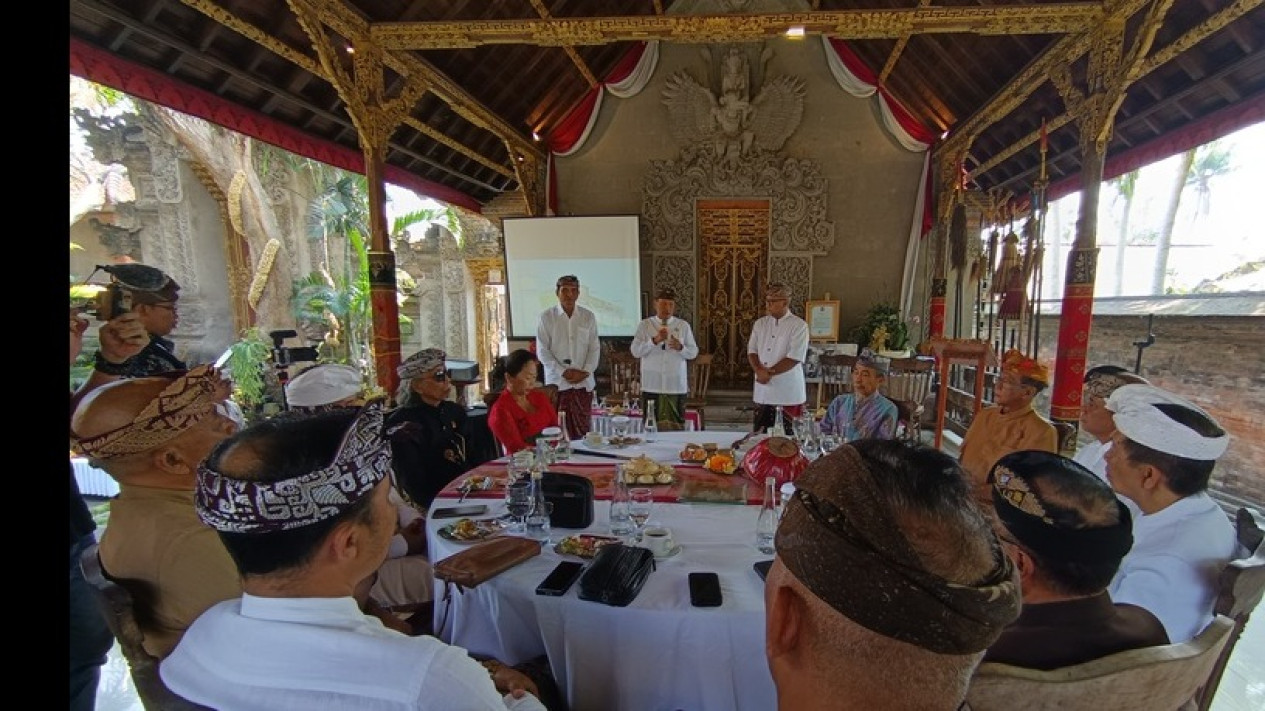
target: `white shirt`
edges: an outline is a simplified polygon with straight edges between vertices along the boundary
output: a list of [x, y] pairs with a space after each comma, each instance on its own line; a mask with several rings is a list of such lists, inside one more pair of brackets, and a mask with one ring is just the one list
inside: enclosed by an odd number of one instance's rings
[[[399, 528], [406, 528], [415, 520], [423, 516], [419, 511], [404, 501], [394, 487], [389, 492], [389, 500], [396, 508]], [[396, 533], [392, 537], [388, 551], [388, 558], [398, 558], [408, 554], [408, 541], [402, 534]]]
[[667, 394], [684, 394], [689, 392], [688, 385], [687, 361], [696, 357], [699, 351], [689, 323], [674, 316], [667, 321], [668, 334], [677, 338], [684, 346], [679, 351], [671, 348], [666, 340], [659, 344], [652, 342], [657, 335], [662, 322], [657, 316], [643, 320], [638, 326], [630, 347], [631, 354], [640, 359], [641, 386], [644, 392]]
[[447, 645], [430, 636], [411, 637], [384, 627], [378, 619], [363, 615], [352, 598], [261, 598], [245, 594], [239, 599], [228, 600], [211, 607], [191, 625], [175, 650], [160, 665], [160, 675], [168, 687], [183, 698], [214, 708], [236, 711], [303, 711], [340, 710], [377, 711], [415, 709], [470, 709], [543, 711], [543, 705], [532, 695], [517, 699], [499, 694], [483, 666], [469, 657], [463, 649]]
[[[558, 390], [580, 389], [595, 390], [594, 374], [599, 364], [600, 348], [595, 317], [591, 311], [579, 305], [575, 306], [573, 314], [569, 318], [563, 308], [559, 304], [542, 312], [537, 327], [537, 355], [544, 367], [544, 383], [558, 386]], [[585, 380], [575, 384], [569, 383], [561, 375], [567, 368], [575, 368], [590, 373]]]
[[1219, 506], [1205, 492], [1184, 498], [1153, 514], [1136, 516], [1133, 527], [1134, 543], [1107, 590], [1114, 602], [1138, 605], [1153, 613], [1163, 624], [1172, 643], [1187, 642], [1211, 623], [1220, 572], [1235, 553], [1236, 541], [1233, 527]]
[[767, 384], [755, 383], [753, 391], [754, 402], [763, 405], [800, 405], [807, 400], [806, 387], [802, 364], [806, 360], [809, 338], [808, 324], [790, 311], [780, 319], [775, 319], [769, 314], [754, 321], [746, 352], [756, 354], [765, 367], [771, 367], [787, 357], [797, 361], [796, 365], [788, 371], [773, 376]]

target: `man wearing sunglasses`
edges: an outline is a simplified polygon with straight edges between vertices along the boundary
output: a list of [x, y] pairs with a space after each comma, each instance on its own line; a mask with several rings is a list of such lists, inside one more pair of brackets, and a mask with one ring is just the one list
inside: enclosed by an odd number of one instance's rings
[[397, 407], [387, 418], [386, 427], [391, 440], [396, 476], [400, 490], [421, 510], [426, 511], [439, 491], [469, 468], [465, 436], [466, 414], [462, 407], [448, 399], [451, 387], [445, 351], [431, 348], [413, 354], [396, 369], [401, 381], [396, 396]]

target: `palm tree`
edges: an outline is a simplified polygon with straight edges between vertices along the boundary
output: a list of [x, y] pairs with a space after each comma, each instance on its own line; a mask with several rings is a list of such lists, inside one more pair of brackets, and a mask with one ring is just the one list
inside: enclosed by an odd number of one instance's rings
[[1217, 141], [1186, 151], [1182, 155], [1172, 187], [1170, 200], [1159, 235], [1151, 289], [1153, 295], [1165, 294], [1165, 281], [1168, 269], [1167, 263], [1180, 200], [1186, 185], [1194, 185], [1200, 202], [1195, 214], [1206, 214], [1210, 204], [1211, 184], [1212, 179], [1227, 174], [1233, 170], [1228, 152]]
[[1123, 206], [1116, 253], [1115, 276], [1115, 296], [1123, 295], [1124, 267], [1125, 250], [1129, 242], [1129, 225], [1131, 210], [1136, 190], [1138, 175], [1138, 170], [1134, 170], [1108, 182], [1117, 190], [1117, 200], [1123, 201]]

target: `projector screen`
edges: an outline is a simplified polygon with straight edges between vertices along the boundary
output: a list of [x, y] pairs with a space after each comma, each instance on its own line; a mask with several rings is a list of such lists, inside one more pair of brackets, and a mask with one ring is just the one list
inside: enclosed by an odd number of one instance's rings
[[639, 217], [631, 216], [513, 218], [503, 219], [508, 300], [510, 311], [510, 339], [534, 339], [541, 311], [558, 304], [555, 286], [559, 276], [574, 274], [580, 279], [581, 292], [578, 304], [594, 312], [600, 337], [632, 337], [642, 317], [639, 245]]

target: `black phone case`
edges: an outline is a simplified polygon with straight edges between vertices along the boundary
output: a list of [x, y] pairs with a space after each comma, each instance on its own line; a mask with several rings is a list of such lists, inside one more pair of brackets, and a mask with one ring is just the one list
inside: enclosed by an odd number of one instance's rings
[[719, 579], [716, 573], [694, 572], [688, 575], [691, 604], [697, 607], [716, 607], [722, 605], [722, 597]]
[[580, 576], [585, 568], [583, 564], [572, 561], [561, 561], [536, 589], [536, 594], [550, 596], [563, 596]]
[[474, 516], [482, 515], [487, 513], [487, 505], [483, 504], [473, 504], [450, 507], [436, 508], [432, 514], [431, 518], [439, 519]]

